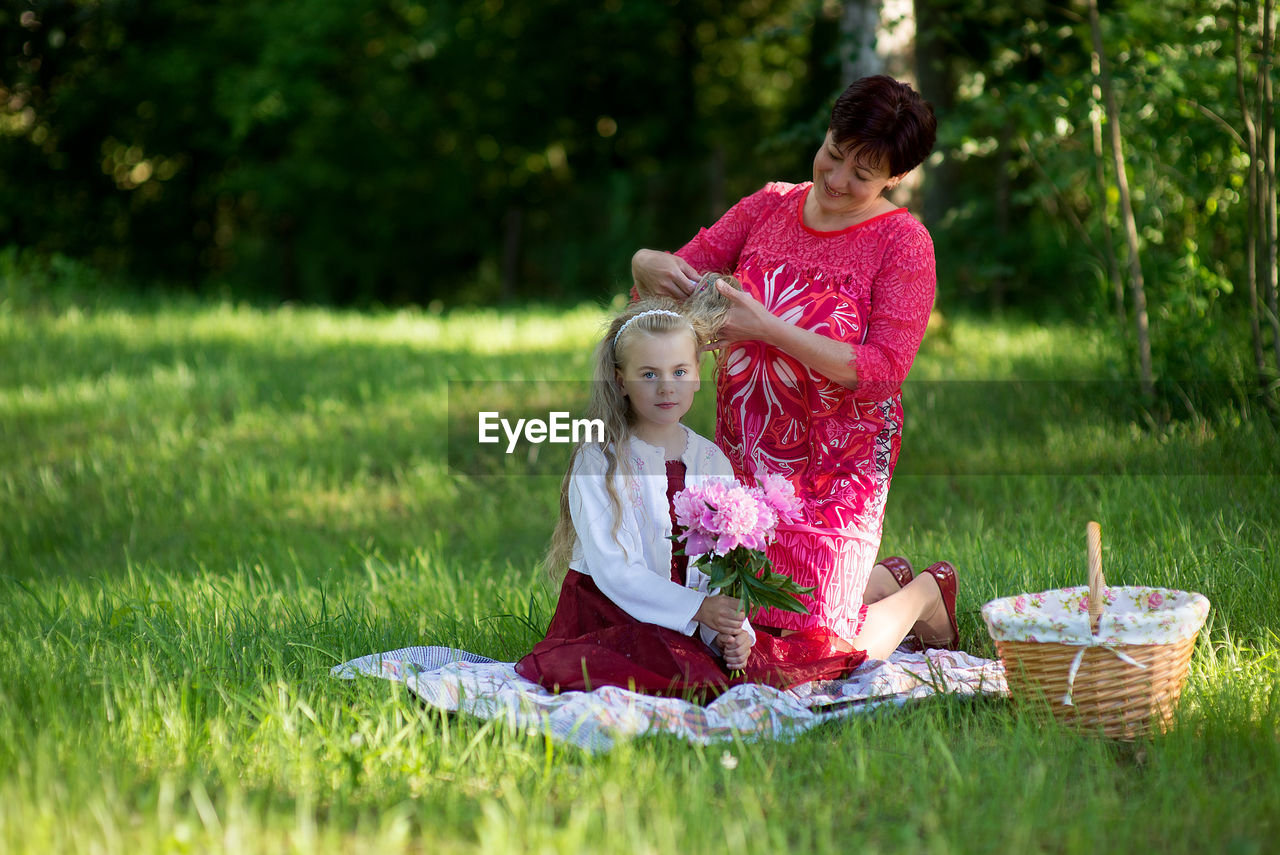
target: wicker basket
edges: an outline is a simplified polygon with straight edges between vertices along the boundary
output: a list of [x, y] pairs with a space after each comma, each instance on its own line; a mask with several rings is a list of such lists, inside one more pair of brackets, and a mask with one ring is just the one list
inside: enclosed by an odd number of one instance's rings
[[[1202, 595], [1156, 589], [1107, 589], [1101, 567], [1101, 534], [1097, 522], [1088, 524], [1089, 584], [1087, 595], [1088, 625], [1080, 635], [1066, 642], [1011, 638], [1019, 629], [1005, 622], [997, 633], [993, 615], [1008, 614], [1005, 604], [1020, 598], [1007, 598], [989, 603], [982, 609], [1005, 669], [1010, 693], [1016, 701], [1039, 711], [1048, 710], [1056, 720], [1086, 732], [1122, 740], [1134, 740], [1167, 727], [1183, 688], [1196, 638], [1209, 608]], [[1137, 591], [1148, 609], [1141, 619], [1159, 625], [1162, 643], [1124, 643], [1123, 620], [1140, 621], [1120, 614], [1110, 616], [1111, 632], [1099, 633], [1107, 597]], [[1149, 603], [1176, 604], [1176, 613], [1149, 607]], [[1065, 589], [1031, 597], [1073, 593], [1080, 589]]]

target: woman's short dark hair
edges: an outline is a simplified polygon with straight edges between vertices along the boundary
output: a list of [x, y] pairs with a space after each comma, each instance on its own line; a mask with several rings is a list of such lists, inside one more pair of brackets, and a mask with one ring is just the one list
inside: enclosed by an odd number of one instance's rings
[[931, 106], [911, 86], [884, 75], [863, 77], [850, 85], [839, 97], [833, 106], [829, 128], [836, 144], [844, 151], [856, 151], [859, 161], [887, 163], [891, 177], [904, 174], [922, 163], [932, 150], [936, 137], [936, 120]]

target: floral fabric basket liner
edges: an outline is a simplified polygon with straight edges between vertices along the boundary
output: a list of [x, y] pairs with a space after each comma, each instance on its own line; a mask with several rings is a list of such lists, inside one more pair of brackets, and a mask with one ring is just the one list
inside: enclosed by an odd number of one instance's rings
[[982, 606], [982, 613], [992, 639], [1000, 641], [1053, 642], [1071, 645], [1092, 646], [1175, 643], [1194, 636], [1201, 629], [1209, 610], [1209, 600], [1199, 593], [1153, 587], [1131, 586], [1104, 587], [1102, 593], [1104, 606], [1096, 633], [1090, 629], [1089, 586], [1078, 586], [1030, 594], [1020, 594], [991, 601]]

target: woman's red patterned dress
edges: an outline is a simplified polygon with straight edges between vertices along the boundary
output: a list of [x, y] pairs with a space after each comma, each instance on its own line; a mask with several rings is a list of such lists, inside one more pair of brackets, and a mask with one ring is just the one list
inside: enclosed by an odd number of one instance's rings
[[936, 279], [932, 240], [923, 226], [902, 208], [837, 232], [818, 232], [805, 226], [800, 215], [810, 186], [774, 183], [741, 200], [710, 228], [704, 229], [677, 253], [700, 271], [730, 272], [773, 314], [793, 324], [851, 345], [858, 382], [852, 389], [832, 381], [779, 350], [755, 341], [741, 342], [725, 355], [718, 376], [716, 441], [730, 459], [739, 478], [751, 484], [758, 468], [787, 475], [805, 506], [804, 523], [782, 527], [769, 555], [777, 566], [803, 585], [817, 587], [809, 601], [811, 615], [769, 611], [756, 622], [789, 630], [826, 626], [848, 639], [858, 634], [865, 616], [863, 593], [879, 547], [886, 498], [899, 450], [903, 419], [900, 388], [919, 348], [933, 304]]

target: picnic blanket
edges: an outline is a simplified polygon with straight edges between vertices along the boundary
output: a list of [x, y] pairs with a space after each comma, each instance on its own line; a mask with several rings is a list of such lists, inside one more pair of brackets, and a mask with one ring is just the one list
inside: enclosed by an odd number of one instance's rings
[[892, 704], [938, 695], [1008, 694], [1002, 663], [961, 652], [930, 650], [923, 653], [894, 652], [888, 660], [869, 660], [843, 680], [809, 682], [785, 691], [758, 684], [736, 685], [705, 706], [680, 699], [647, 695], [607, 685], [590, 692], [552, 693], [516, 674], [513, 664], [446, 647], [411, 647], [361, 657], [334, 667], [330, 674], [346, 680], [365, 675], [401, 682], [427, 705], [446, 711], [464, 713], [486, 720], [503, 720], [511, 726], [592, 751], [607, 751], [620, 739], [668, 733], [702, 745], [726, 741], [787, 740], [825, 722]]

